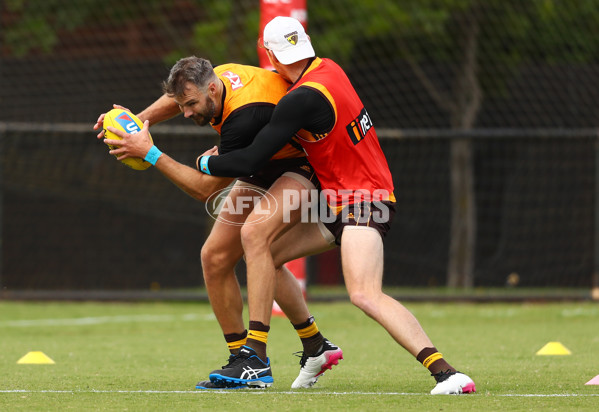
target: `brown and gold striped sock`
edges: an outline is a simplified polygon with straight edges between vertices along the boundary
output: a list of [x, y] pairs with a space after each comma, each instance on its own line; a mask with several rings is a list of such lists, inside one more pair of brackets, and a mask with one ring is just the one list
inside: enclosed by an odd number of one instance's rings
[[318, 353], [322, 348], [324, 341], [324, 336], [320, 333], [313, 316], [310, 316], [306, 321], [300, 324], [293, 324], [294, 327], [302, 343], [304, 353], [308, 356], [312, 356]]
[[242, 333], [238, 333], [224, 334], [224, 338], [227, 343], [228, 348], [231, 354], [237, 354], [241, 346], [245, 345], [246, 343], [248, 332], [246, 329]]
[[266, 325], [261, 322], [257, 321], [250, 321], [248, 335], [246, 345], [250, 347], [255, 350], [258, 356], [263, 362], [267, 362], [266, 348], [270, 326]]
[[441, 353], [434, 347], [428, 347], [421, 350], [418, 354], [416, 358], [424, 366], [434, 375], [442, 371], [447, 371], [456, 372], [456, 369], [446, 362]]

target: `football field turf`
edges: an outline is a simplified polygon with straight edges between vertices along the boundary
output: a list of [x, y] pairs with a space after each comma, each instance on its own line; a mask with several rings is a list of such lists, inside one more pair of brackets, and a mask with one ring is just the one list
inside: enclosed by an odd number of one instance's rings
[[[299, 369], [299, 358], [292, 355], [302, 347], [288, 320], [279, 317], [273, 318], [269, 340], [269, 351], [275, 382], [272, 388], [264, 390], [200, 391], [193, 389], [196, 382], [207, 378], [208, 373], [226, 363], [228, 354], [220, 330], [208, 303], [39, 303], [0, 301], [0, 410], [13, 411], [93, 410], [168, 411], [204, 410], [223, 411], [316, 411], [339, 410], [347, 411], [414, 410], [430, 411], [553, 410], [599, 410], [599, 385], [584, 385], [599, 374], [599, 304], [590, 302], [539, 304], [502, 303], [493, 304], [411, 303], [405, 304], [418, 318], [431, 338], [450, 363], [473, 378], [477, 386], [477, 394], [458, 396], [428, 396], [434, 382], [427, 371], [393, 341], [381, 327], [347, 302], [311, 303], [310, 307], [324, 336], [343, 348], [345, 359], [322, 377], [313, 389], [291, 391], [290, 386]], [[32, 351], [41, 351], [56, 364], [17, 364], [22, 357]], [[535, 353], [549, 342], [560, 342], [572, 354], [539, 356]]]

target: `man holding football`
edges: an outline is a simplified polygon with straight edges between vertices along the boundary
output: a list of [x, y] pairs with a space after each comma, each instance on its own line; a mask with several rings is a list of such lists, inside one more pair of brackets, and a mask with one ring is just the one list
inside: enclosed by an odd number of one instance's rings
[[[227, 64], [213, 68], [209, 61], [194, 56], [182, 59], [175, 64], [163, 86], [165, 94], [138, 115], [148, 126], [170, 118], [181, 112], [200, 126], [209, 124], [221, 135], [220, 152], [225, 153], [247, 146], [263, 126], [267, 124], [278, 100], [285, 94], [289, 84], [277, 74], [263, 69], [235, 64]], [[273, 254], [276, 258], [276, 299], [299, 335], [303, 345], [304, 357], [310, 361], [307, 366], [303, 363], [298, 377], [291, 387], [311, 387], [323, 372], [342, 359], [342, 351], [323, 337], [308, 310], [300, 286], [295, 278], [282, 264], [287, 261], [334, 247], [332, 236], [321, 223], [300, 223], [299, 209], [286, 221], [281, 214], [273, 213], [269, 220], [277, 229], [278, 240], [273, 244]], [[242, 213], [231, 213], [222, 209], [201, 251], [203, 273], [210, 301], [231, 353], [227, 367], [239, 362], [238, 352], [246, 342], [248, 334], [242, 318], [243, 302], [234, 267], [243, 255], [240, 231], [252, 209], [248, 208]], [[292, 142], [276, 152], [264, 168], [248, 177], [239, 178], [228, 195], [234, 205], [237, 198], [256, 187], [268, 190], [269, 197], [281, 203], [284, 190], [298, 191], [315, 189], [318, 182], [300, 147]], [[204, 201], [215, 192], [228, 186], [234, 179], [206, 175], [161, 153], [157, 154], [154, 146], [154, 166], [172, 182], [191, 196]], [[113, 143], [120, 148], [109, 151], [120, 159], [128, 157], [146, 157], [152, 144], [142, 133], [132, 135], [110, 129], [124, 139]], [[231, 385], [206, 381], [197, 383], [197, 389], [221, 389], [225, 387], [264, 387], [272, 385], [272, 378]], [[104, 115], [100, 115], [94, 129], [102, 127]], [[206, 154], [217, 154], [217, 149], [213, 148]]]
[[[297, 136], [319, 178], [324, 199], [336, 217], [328, 226], [341, 248], [342, 267], [346, 286], [351, 302], [386, 329], [395, 341], [415, 357], [434, 376], [436, 383], [430, 394], [457, 394], [475, 392], [475, 385], [471, 378], [451, 366], [433, 344], [411, 312], [400, 303], [382, 291], [383, 264], [383, 240], [389, 229], [395, 208], [392, 177], [369, 115], [343, 70], [330, 59], [316, 57], [310, 40], [298, 20], [288, 17], [277, 17], [264, 26], [263, 43], [272, 66], [292, 85], [286, 95], [279, 101], [268, 125], [261, 130], [248, 147], [220, 155], [206, 154], [199, 159], [200, 171], [217, 176], [246, 175], [260, 169], [273, 154]], [[255, 375], [271, 374], [266, 350], [275, 282], [273, 258], [269, 247], [277, 237], [259, 227], [271, 224], [247, 225], [259, 216], [250, 214], [241, 233], [248, 270], [249, 338], [240, 351], [243, 361], [212, 373], [209, 378], [214, 382], [238, 384], [248, 380], [248, 371], [255, 371]]]
[[[207, 152], [197, 160], [199, 170], [208, 175], [228, 177], [250, 175], [265, 166], [271, 157], [296, 137], [307, 154], [321, 184], [322, 197], [335, 217], [327, 226], [340, 246], [345, 283], [351, 302], [384, 327], [394, 340], [416, 358], [437, 381], [430, 394], [458, 394], [475, 392], [476, 388], [472, 379], [451, 366], [433, 344], [411, 312], [400, 303], [382, 291], [383, 264], [383, 239], [389, 230], [395, 207], [392, 178], [370, 117], [343, 70], [331, 60], [317, 57], [301, 24], [293, 18], [277, 17], [267, 24], [264, 30], [264, 46], [273, 67], [292, 85], [277, 105], [268, 124], [255, 137], [249, 146], [226, 153]], [[272, 248], [285, 232], [269, 220], [261, 222], [258, 214], [251, 212], [240, 233], [248, 270], [249, 329], [246, 344], [241, 347], [236, 361], [210, 374], [211, 381], [219, 386], [251, 385], [255, 382], [272, 381], [272, 373], [266, 349], [277, 282], [275, 271], [278, 262]], [[148, 140], [145, 150], [134, 152], [138, 158], [157, 150]], [[315, 358], [303, 356], [301, 361], [302, 369], [311, 367]], [[261, 201], [254, 209], [269, 210], [267, 202]], [[149, 124], [145, 123], [140, 135], [147, 138]]]

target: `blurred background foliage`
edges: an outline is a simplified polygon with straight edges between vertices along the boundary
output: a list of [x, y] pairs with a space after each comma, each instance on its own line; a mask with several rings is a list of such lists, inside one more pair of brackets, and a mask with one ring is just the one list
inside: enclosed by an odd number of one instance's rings
[[[395, 71], [409, 69], [443, 118], [430, 125], [463, 129], [481, 125], [478, 116], [486, 97], [510, 97], [509, 81], [525, 66], [595, 66], [599, 57], [599, 0], [319, 0], [308, 2], [308, 26], [318, 54], [338, 61], [360, 84], [368, 73], [370, 83], [396, 77]], [[4, 56], [20, 57], [61, 54], [61, 42], [85, 34], [87, 41], [92, 42], [89, 32], [96, 32], [98, 40], [105, 43], [112, 37], [136, 44], [137, 48], [160, 57], [167, 67], [185, 55], [198, 54], [216, 63], [235, 62], [257, 65], [256, 42], [259, 37], [259, 2], [254, 0], [150, 0], [125, 2], [113, 0], [6, 0], [2, 9], [2, 48]], [[99, 58], [123, 57], [119, 45], [113, 45], [113, 54], [107, 46]], [[392, 91], [378, 90], [380, 99], [388, 103], [393, 100]], [[80, 41], [79, 48], [86, 48], [85, 41]]]
[[[599, 117], [599, 0], [307, 0], [308, 30], [318, 55], [341, 63], [361, 97], [383, 141], [401, 203], [394, 230], [387, 241], [386, 264], [390, 272], [416, 274], [408, 278], [386, 280], [392, 283], [471, 285], [502, 284], [506, 276], [516, 272], [525, 284], [586, 284], [599, 257], [595, 193], [595, 140]], [[56, 245], [43, 224], [32, 225], [33, 218], [64, 219], [62, 210], [75, 210], [73, 217], [97, 226], [106, 207], [135, 212], [142, 228], [143, 215], [158, 219], [167, 233], [174, 220], [207, 230], [210, 223], [201, 219], [195, 203], [184, 203], [172, 188], [149, 172], [141, 177], [113, 167], [86, 134], [96, 118], [117, 102], [138, 113], [161, 94], [161, 83], [176, 59], [193, 54], [210, 59], [215, 65], [231, 62], [258, 65], [257, 47], [261, 4], [254, 0], [6, 0], [0, 2], [0, 126], [4, 146], [1, 188], [5, 206], [4, 233], [20, 240], [4, 241], [5, 270], [15, 279], [38, 271], [36, 259], [24, 257], [22, 250], [54, 250], [38, 258], [41, 263], [50, 260], [59, 268]], [[179, 160], [192, 163], [207, 143], [194, 137], [211, 133], [210, 128], [195, 129], [181, 116], [168, 124], [188, 128], [160, 144]], [[169, 258], [177, 271], [197, 280], [200, 268], [183, 264], [191, 260], [180, 256], [193, 245], [172, 243], [167, 257], [152, 265], [164, 252], [147, 247], [143, 258], [160, 284], [176, 281], [154, 268]], [[83, 258], [90, 250], [84, 249], [77, 272], [87, 270], [91, 279], [103, 279], [102, 259]], [[63, 131], [82, 130], [82, 137], [69, 133], [71, 152], [58, 150]], [[41, 210], [40, 193], [51, 194], [54, 207]], [[119, 173], [118, 191], [104, 181], [113, 173]], [[105, 234], [104, 245], [120, 241]], [[88, 215], [76, 215], [83, 201]]]

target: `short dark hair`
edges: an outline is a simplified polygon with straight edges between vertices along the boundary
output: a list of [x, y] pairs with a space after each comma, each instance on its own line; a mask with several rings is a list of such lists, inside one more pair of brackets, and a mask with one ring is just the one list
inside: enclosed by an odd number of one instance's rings
[[217, 77], [209, 60], [194, 56], [191, 56], [179, 59], [171, 69], [167, 79], [162, 85], [164, 93], [171, 97], [183, 96], [185, 90], [186, 84], [190, 82], [197, 86], [200, 91], [205, 91], [211, 81], [215, 81]]

